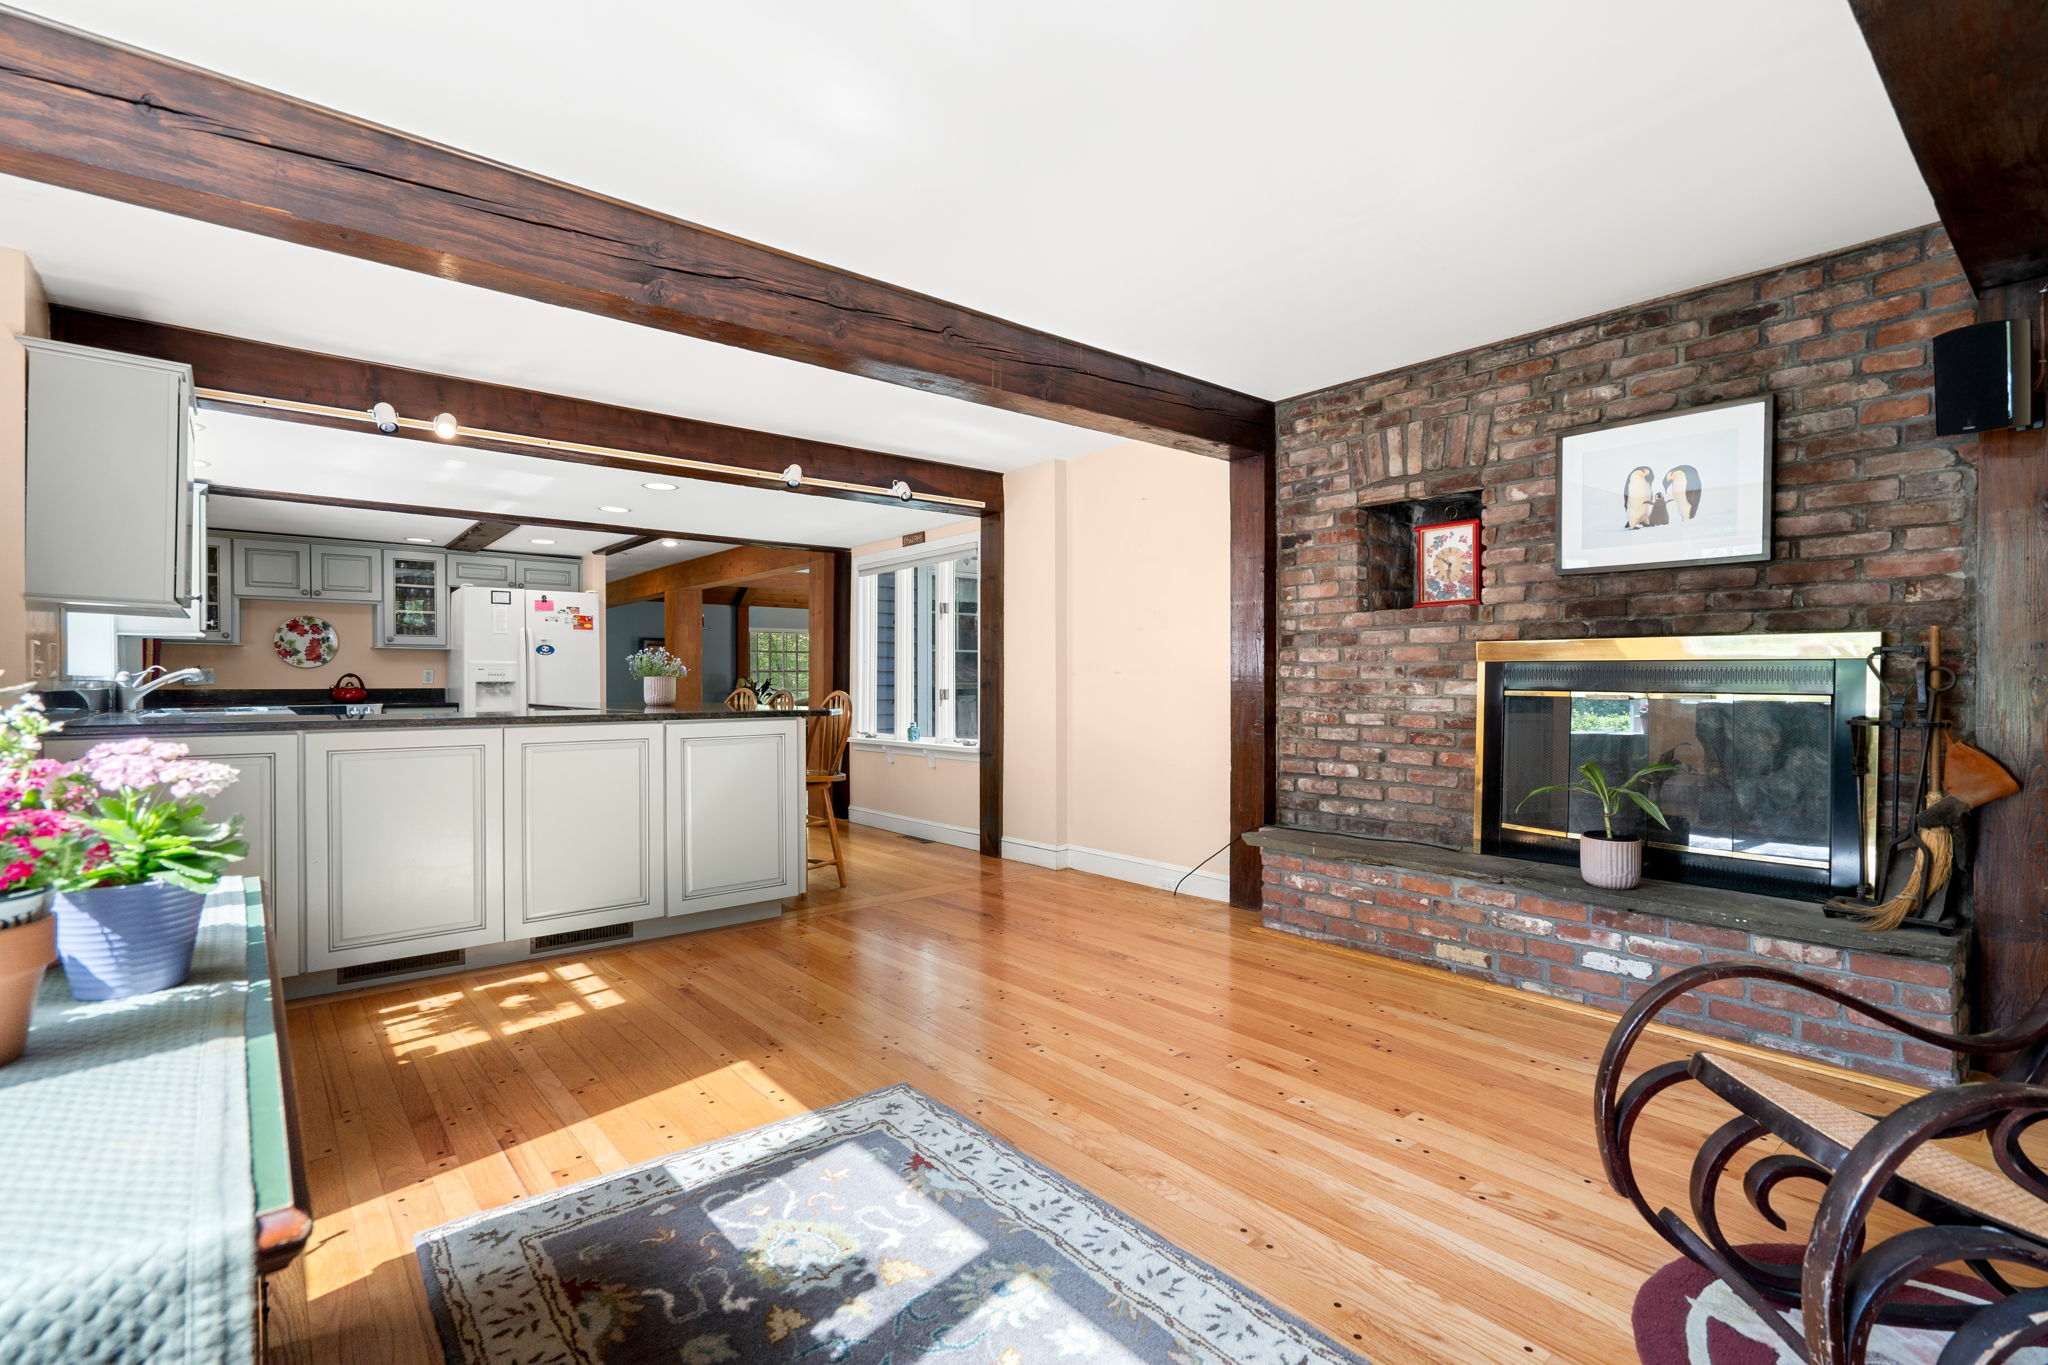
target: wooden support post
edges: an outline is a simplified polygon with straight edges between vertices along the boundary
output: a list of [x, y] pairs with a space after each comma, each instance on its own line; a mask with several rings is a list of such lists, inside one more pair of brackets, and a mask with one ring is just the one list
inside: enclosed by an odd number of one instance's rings
[[742, 586], [736, 589], [733, 603], [733, 652], [735, 677], [751, 680], [750, 653], [750, 609], [746, 602], [750, 588]]
[[[1274, 458], [1267, 453], [1244, 453], [1230, 462], [1231, 644], [1231, 759], [1229, 813], [1231, 832], [1237, 836], [1271, 822], [1276, 801], [1275, 704], [1276, 532], [1274, 498]], [[1262, 871], [1259, 850], [1238, 840], [1229, 851], [1230, 901], [1235, 908], [1258, 910], [1262, 901]]]
[[809, 704], [819, 706], [836, 685], [832, 662], [836, 652], [835, 635], [843, 627], [837, 619], [836, 604], [837, 555], [825, 552], [810, 554], [807, 567], [809, 651]]
[[699, 589], [669, 589], [664, 596], [665, 647], [688, 667], [689, 673], [678, 681], [676, 705], [678, 710], [695, 710], [703, 708], [703, 591]]
[[[2048, 833], [2048, 591], [2048, 430], [1988, 432], [1979, 437], [1976, 528], [1977, 655], [1973, 680], [1975, 741], [2022, 781], [2021, 794], [1986, 806], [1979, 812], [1978, 847], [1973, 863], [1975, 1017], [1973, 1029], [1997, 1028], [2016, 1021], [2048, 986]], [[2035, 318], [2046, 278], [1992, 290], [1981, 298], [1986, 319]]]

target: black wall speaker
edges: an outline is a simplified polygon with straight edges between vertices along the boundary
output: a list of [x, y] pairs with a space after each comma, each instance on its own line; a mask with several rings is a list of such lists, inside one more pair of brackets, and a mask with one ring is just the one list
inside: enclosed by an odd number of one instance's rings
[[1942, 333], [1933, 339], [1936, 435], [1948, 436], [2033, 425], [2033, 369], [2031, 328], [2025, 319], [1975, 324]]

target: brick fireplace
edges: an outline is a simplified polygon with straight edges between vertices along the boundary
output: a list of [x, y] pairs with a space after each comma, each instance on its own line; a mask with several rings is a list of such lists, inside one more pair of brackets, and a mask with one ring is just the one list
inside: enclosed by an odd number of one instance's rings
[[[1552, 867], [1474, 853], [1480, 643], [1603, 638], [1875, 632], [1896, 643], [1936, 624], [1965, 670], [1951, 712], [1967, 733], [1972, 592], [1966, 528], [1974, 515], [1973, 444], [1934, 436], [1928, 339], [1976, 319], [1973, 297], [1941, 230], [1932, 228], [1373, 377], [1281, 403], [1276, 498], [1280, 560], [1277, 699], [1278, 821], [1265, 850], [1268, 924], [1584, 1002], [1618, 1009], [1654, 975], [1700, 957], [1786, 957], [1857, 980], [1866, 998], [1951, 1019], [1959, 1008], [1962, 943], [1921, 934], [1868, 935], [1821, 916], [1809, 901], [1682, 887], [1687, 896], [1652, 913], [1599, 899]], [[1771, 561], [1563, 576], [1554, 571], [1557, 440], [1573, 428], [1767, 393], [1776, 400]], [[1699, 1014], [1698, 1027], [1893, 1074], [1921, 1074], [1938, 1059], [1875, 1051], [1852, 1023], [1805, 1014], [1776, 998], [1728, 1000]], [[1469, 606], [1409, 606], [1409, 526], [1470, 509], [1483, 522], [1482, 602]], [[1714, 900], [1758, 912], [1754, 929], [1718, 919]], [[1436, 849], [1474, 862], [1445, 865]]]

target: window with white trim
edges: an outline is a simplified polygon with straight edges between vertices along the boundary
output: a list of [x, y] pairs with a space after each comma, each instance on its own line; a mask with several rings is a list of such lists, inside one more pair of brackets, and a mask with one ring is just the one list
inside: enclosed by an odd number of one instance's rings
[[980, 584], [978, 536], [963, 536], [864, 558], [855, 564], [855, 732], [860, 738], [980, 747]]

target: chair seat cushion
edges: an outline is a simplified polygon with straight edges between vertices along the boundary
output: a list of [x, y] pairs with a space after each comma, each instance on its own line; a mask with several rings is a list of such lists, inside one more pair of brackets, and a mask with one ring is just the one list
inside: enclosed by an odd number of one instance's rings
[[[1832, 1170], [1875, 1124], [1875, 1119], [1778, 1079], [1753, 1066], [1724, 1054], [1699, 1053], [1691, 1060], [1691, 1074], [1706, 1087], [1814, 1161]], [[2026, 1235], [2048, 1241], [2048, 1207], [1995, 1169], [1983, 1168], [1939, 1145], [1929, 1144], [1917, 1148], [1902, 1165], [1896, 1177], [1947, 1203]]]

